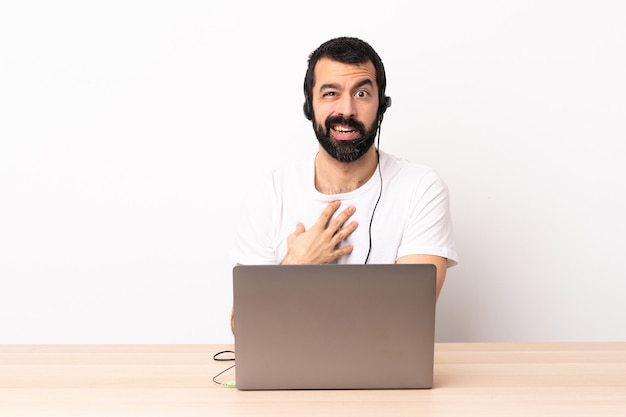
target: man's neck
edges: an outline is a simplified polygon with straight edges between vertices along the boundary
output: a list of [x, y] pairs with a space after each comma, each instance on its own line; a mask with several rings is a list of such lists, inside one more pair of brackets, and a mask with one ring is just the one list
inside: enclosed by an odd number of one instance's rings
[[321, 146], [315, 160], [315, 186], [318, 191], [324, 194], [338, 194], [353, 191], [360, 187], [368, 181], [375, 172], [378, 162], [378, 155], [375, 147], [373, 146], [362, 156], [358, 160], [350, 162], [341, 162], [331, 157]]

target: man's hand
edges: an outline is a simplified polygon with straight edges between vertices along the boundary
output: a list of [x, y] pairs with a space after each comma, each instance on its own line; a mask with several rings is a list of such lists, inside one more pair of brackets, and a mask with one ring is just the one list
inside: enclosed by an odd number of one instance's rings
[[307, 231], [302, 223], [298, 223], [294, 232], [288, 236], [288, 250], [281, 264], [322, 264], [329, 263], [352, 252], [353, 245], [339, 246], [359, 225], [355, 220], [345, 224], [355, 211], [355, 206], [349, 206], [330, 222], [331, 217], [339, 208], [341, 203], [337, 201], [331, 203], [324, 209], [316, 223]]

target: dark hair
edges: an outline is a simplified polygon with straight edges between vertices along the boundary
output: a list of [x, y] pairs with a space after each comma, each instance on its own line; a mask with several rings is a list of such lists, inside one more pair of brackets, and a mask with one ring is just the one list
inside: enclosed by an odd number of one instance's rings
[[307, 69], [304, 82], [305, 108], [305, 114], [307, 114], [307, 107], [312, 114], [312, 90], [314, 82], [314, 70], [318, 61], [323, 58], [330, 58], [331, 60], [347, 64], [364, 64], [371, 61], [374, 66], [376, 74], [376, 79], [379, 95], [379, 116], [384, 113], [388, 102], [385, 96], [386, 80], [386, 75], [382, 61], [376, 51], [366, 42], [354, 37], [339, 37], [327, 41], [322, 44], [309, 55]]

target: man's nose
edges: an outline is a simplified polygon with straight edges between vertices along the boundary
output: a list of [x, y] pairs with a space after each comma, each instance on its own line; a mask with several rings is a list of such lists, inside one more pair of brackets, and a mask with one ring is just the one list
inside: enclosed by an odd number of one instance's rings
[[345, 95], [340, 98], [337, 104], [336, 112], [346, 118], [354, 117], [356, 109], [354, 101], [354, 97], [351, 95]]

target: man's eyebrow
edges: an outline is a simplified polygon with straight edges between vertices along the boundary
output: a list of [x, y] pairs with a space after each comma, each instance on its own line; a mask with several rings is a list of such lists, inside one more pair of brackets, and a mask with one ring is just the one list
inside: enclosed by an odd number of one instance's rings
[[[366, 85], [367, 85], [373, 88], [373, 83], [371, 79], [367, 78], [368, 79], [364, 79], [356, 84], [353, 88], [360, 88]], [[339, 89], [339, 88], [338, 84], [332, 83], [325, 83], [320, 86], [319, 91], [323, 91], [329, 89]]]
[[357, 88], [359, 88], [364, 86], [367, 85], [373, 88], [373, 84], [372, 80], [368, 78], [361, 81], [354, 86]]
[[336, 84], [332, 83], [325, 83], [320, 86], [319, 91], [321, 91], [329, 89], [337, 89], [340, 87]]

